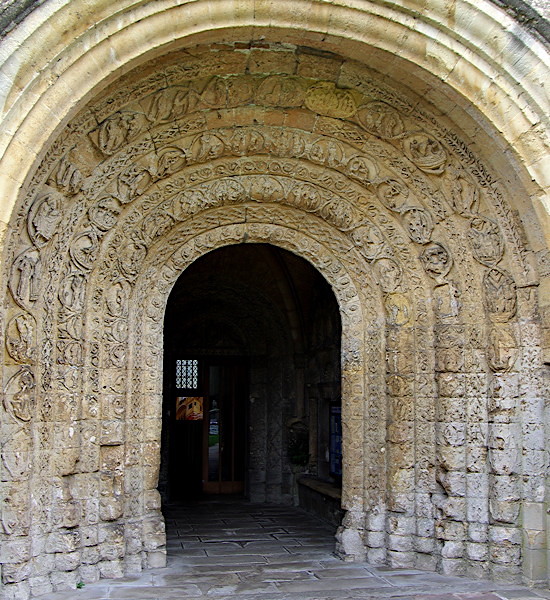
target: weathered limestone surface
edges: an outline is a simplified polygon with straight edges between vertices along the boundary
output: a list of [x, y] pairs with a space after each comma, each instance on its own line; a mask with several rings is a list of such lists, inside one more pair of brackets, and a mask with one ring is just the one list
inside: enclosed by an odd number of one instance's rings
[[[38, 83], [7, 60], [1, 76], [20, 88], [3, 87], [7, 127], [0, 140], [8, 150], [0, 174], [6, 192], [3, 308], [0, 329], [5, 340], [0, 435], [2, 598], [22, 598], [164, 564], [165, 538], [157, 488], [160, 457], [163, 316], [167, 298], [178, 276], [203, 254], [230, 244], [268, 242], [308, 260], [332, 286], [342, 322], [342, 393], [344, 440], [343, 522], [337, 538], [341, 555], [372, 562], [542, 584], [548, 581], [548, 364], [550, 304], [547, 229], [546, 124], [537, 112], [546, 100], [533, 83], [547, 73], [542, 66], [528, 83], [534, 93], [523, 114], [516, 112], [518, 92], [510, 93], [503, 134], [485, 147], [491, 130], [468, 103], [441, 110], [448, 87], [408, 90], [357, 61], [342, 55], [266, 40], [197, 45], [157, 56], [107, 85], [112, 63], [100, 77], [104, 88], [72, 112], [49, 112], [64, 100], [56, 82], [31, 111], [30, 95], [42, 93]], [[465, 59], [446, 57], [449, 86], [465, 74]], [[463, 110], [474, 112], [480, 129], [457, 128], [454, 117]], [[57, 122], [55, 136], [32, 147], [27, 119], [34, 125], [36, 139]], [[493, 97], [499, 99], [511, 82], [496, 81]]]

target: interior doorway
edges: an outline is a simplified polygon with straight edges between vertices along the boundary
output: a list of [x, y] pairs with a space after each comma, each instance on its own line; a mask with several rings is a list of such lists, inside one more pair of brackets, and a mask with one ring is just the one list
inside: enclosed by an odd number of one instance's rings
[[246, 403], [248, 383], [248, 368], [246, 358], [211, 356], [195, 356], [190, 358], [176, 358], [171, 369], [175, 382], [174, 387], [176, 392], [170, 417], [166, 424], [170, 429], [169, 435], [171, 440], [168, 478], [170, 483], [170, 495], [173, 500], [184, 500], [206, 494], [243, 494], [246, 465], [246, 436], [247, 426]]
[[268, 244], [241, 244], [211, 252], [196, 261], [181, 276], [170, 295], [165, 316], [164, 403], [161, 474], [159, 488], [165, 500], [178, 501], [214, 494], [237, 494], [256, 502], [297, 503], [300, 497], [299, 482], [302, 476], [319, 479], [338, 488], [341, 484], [340, 315], [334, 295], [328, 283], [309, 263], [289, 252]]

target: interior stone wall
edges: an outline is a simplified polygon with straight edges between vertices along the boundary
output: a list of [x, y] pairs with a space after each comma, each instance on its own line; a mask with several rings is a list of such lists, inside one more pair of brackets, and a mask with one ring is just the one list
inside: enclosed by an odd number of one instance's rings
[[343, 505], [347, 512], [338, 535], [338, 550], [350, 559], [535, 583], [546, 581], [545, 392], [537, 292], [538, 276], [504, 181], [497, 178], [445, 118], [432, 114], [429, 105], [398, 90], [359, 63], [293, 46], [237, 43], [172, 54], [139, 68], [114, 83], [65, 126], [26, 185], [7, 235], [4, 279], [4, 397], [1, 410], [2, 470], [1, 559], [4, 598], [23, 598], [165, 563], [165, 537], [157, 488], [160, 452], [163, 317], [168, 295], [179, 275], [201, 255], [229, 244], [270, 243], [308, 260], [330, 283], [338, 302], [342, 323], [342, 392], [344, 448]]

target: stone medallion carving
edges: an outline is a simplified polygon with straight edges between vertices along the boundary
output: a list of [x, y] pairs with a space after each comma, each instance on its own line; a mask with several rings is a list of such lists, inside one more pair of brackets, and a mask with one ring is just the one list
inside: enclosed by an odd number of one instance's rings
[[510, 275], [501, 269], [493, 268], [486, 271], [483, 280], [483, 288], [485, 296], [485, 305], [490, 318], [493, 322], [505, 322], [510, 320], [516, 314], [517, 304], [517, 296], [515, 283]]
[[482, 217], [476, 217], [470, 221], [469, 238], [474, 257], [482, 264], [489, 266], [496, 265], [502, 258], [504, 250], [503, 240], [498, 227], [493, 221]]
[[444, 171], [447, 158], [447, 154], [441, 143], [432, 136], [424, 133], [419, 133], [409, 137], [404, 140], [403, 145], [405, 155], [420, 169], [430, 174], [440, 174]]
[[380, 286], [383, 292], [388, 293], [392, 293], [396, 291], [401, 284], [402, 278], [402, 271], [398, 264], [392, 258], [382, 258], [377, 260], [373, 263], [378, 275]]
[[409, 191], [404, 183], [396, 179], [388, 179], [378, 184], [377, 191], [378, 197], [384, 206], [393, 211], [400, 212], [406, 204], [409, 195]]
[[321, 82], [311, 86], [306, 92], [305, 105], [314, 112], [331, 117], [346, 118], [353, 116], [357, 109], [353, 96], [349, 90], [340, 89], [330, 82]]
[[88, 272], [93, 267], [99, 248], [99, 243], [96, 233], [92, 230], [86, 231], [78, 235], [73, 242], [70, 249], [70, 254], [76, 266]]
[[405, 128], [401, 117], [398, 111], [384, 102], [374, 101], [358, 108], [357, 117], [360, 123], [365, 130], [383, 139], [389, 139], [398, 137], [403, 133]]
[[449, 272], [452, 266], [452, 259], [446, 248], [441, 243], [432, 243], [421, 254], [420, 258], [427, 273], [436, 280], [438, 280], [446, 276]]
[[8, 413], [17, 420], [25, 422], [30, 421], [34, 414], [35, 408], [35, 401], [36, 386], [34, 374], [29, 367], [24, 367], [11, 377], [6, 386], [4, 401], [4, 407]]
[[34, 362], [36, 353], [36, 322], [33, 316], [28, 313], [20, 313], [11, 319], [7, 326], [6, 341], [6, 347], [10, 356], [17, 362], [27, 364], [31, 364]]
[[42, 266], [40, 254], [38, 250], [34, 248], [29, 248], [20, 254], [14, 261], [11, 270], [9, 283], [9, 287], [13, 297], [19, 306], [25, 308], [30, 307], [39, 299], [39, 292], [42, 273]]
[[36, 246], [41, 246], [50, 241], [57, 229], [61, 219], [61, 199], [60, 195], [53, 191], [39, 194], [31, 208], [27, 220], [27, 226], [29, 235], [31, 239]]
[[402, 216], [403, 220], [410, 238], [415, 242], [419, 244], [426, 244], [430, 242], [433, 229], [433, 223], [430, 214], [425, 210], [417, 208], [411, 208], [403, 211]]
[[286, 75], [275, 75], [266, 78], [261, 82], [256, 93], [256, 97], [260, 102], [264, 103], [268, 106], [282, 106], [289, 107], [300, 106], [304, 102], [305, 92], [305, 87], [303, 81], [299, 78]]
[[91, 223], [102, 232], [107, 231], [116, 225], [117, 219], [120, 212], [120, 206], [118, 201], [114, 198], [110, 197], [105, 197], [94, 205], [89, 208], [88, 215]]
[[146, 127], [146, 120], [145, 115], [132, 111], [121, 111], [106, 119], [92, 135], [92, 140], [104, 154], [111, 155], [128, 143], [135, 139]]

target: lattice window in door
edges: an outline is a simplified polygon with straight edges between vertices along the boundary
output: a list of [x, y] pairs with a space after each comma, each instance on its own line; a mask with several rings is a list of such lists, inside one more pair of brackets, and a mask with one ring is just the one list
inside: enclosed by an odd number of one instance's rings
[[181, 389], [198, 389], [198, 360], [176, 360], [176, 388]]

